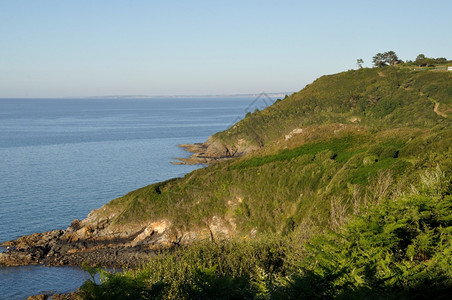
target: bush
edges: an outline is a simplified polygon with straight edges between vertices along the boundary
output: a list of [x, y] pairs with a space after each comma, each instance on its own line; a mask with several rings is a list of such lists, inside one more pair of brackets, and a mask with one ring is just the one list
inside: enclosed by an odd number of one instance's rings
[[160, 299], [164, 298], [177, 299], [252, 299], [259, 295], [268, 294], [270, 287], [275, 278], [285, 275], [286, 240], [273, 236], [269, 236], [258, 240], [243, 240], [214, 242], [202, 242], [186, 248], [182, 248], [170, 253], [159, 254], [152, 257], [150, 263], [138, 270], [115, 274], [107, 274], [101, 283], [97, 284], [92, 280], [88, 280], [79, 290], [84, 299]]
[[452, 285], [452, 196], [449, 195], [443, 198], [431, 198], [423, 196], [413, 196], [385, 202], [361, 217], [350, 223], [338, 232], [321, 235], [311, 240], [306, 252], [306, 257], [301, 263], [301, 275], [295, 275], [283, 291], [293, 295], [312, 296], [315, 291], [316, 298], [330, 297], [351, 298], [392, 298], [409, 297], [426, 298], [450, 296]]

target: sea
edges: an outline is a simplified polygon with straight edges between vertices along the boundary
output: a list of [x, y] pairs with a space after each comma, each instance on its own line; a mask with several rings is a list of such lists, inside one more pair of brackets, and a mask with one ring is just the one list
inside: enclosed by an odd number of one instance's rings
[[[170, 163], [178, 157], [186, 157], [190, 155], [177, 145], [185, 143], [204, 142], [210, 135], [226, 129], [239, 120], [249, 111], [267, 106], [273, 98], [263, 94], [255, 96], [179, 97], [133, 98], [129, 97], [68, 99], [0, 99], [0, 242], [15, 239], [23, 235], [52, 230], [67, 228], [74, 219], [84, 219], [91, 210], [98, 208], [110, 201], [140, 187], [171, 178], [183, 176], [187, 173], [203, 166], [177, 165]], [[29, 296], [44, 293], [65, 293], [73, 291], [89, 278], [89, 274], [78, 268], [70, 267], [48, 267], [39, 266], [0, 267], [0, 299], [24, 299]]]

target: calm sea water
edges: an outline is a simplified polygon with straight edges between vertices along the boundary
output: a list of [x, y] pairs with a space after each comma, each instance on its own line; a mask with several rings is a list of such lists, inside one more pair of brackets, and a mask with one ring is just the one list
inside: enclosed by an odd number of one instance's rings
[[[205, 141], [211, 134], [225, 129], [240, 117], [244, 116], [248, 107], [254, 101], [253, 97], [217, 98], [87, 99], [0, 99], [0, 242], [36, 232], [67, 228], [73, 219], [83, 219], [92, 210], [130, 191], [149, 184], [186, 174], [200, 166], [185, 166], [170, 164], [177, 157], [190, 156], [176, 145]], [[0, 299], [23, 299], [30, 295], [49, 291], [66, 292], [76, 289], [89, 276], [77, 268], [59, 267], [28, 266], [26, 267], [0, 268]]]

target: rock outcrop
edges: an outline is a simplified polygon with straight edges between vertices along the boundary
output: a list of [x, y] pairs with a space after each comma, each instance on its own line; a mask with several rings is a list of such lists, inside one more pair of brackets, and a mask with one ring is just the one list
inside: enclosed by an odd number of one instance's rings
[[259, 148], [258, 146], [251, 145], [242, 139], [237, 140], [234, 145], [230, 144], [224, 143], [214, 138], [214, 136], [212, 136], [204, 143], [186, 144], [178, 145], [187, 151], [193, 153], [189, 158], [176, 158], [180, 161], [172, 163], [179, 164], [209, 164], [224, 160], [242, 156], [246, 154]]
[[138, 266], [146, 262], [151, 254], [194, 242], [200, 240], [222, 238], [229, 238], [234, 232], [234, 226], [229, 222], [215, 216], [210, 221], [207, 226], [182, 230], [174, 227], [169, 220], [164, 219], [144, 224], [129, 224], [122, 226], [114, 224], [113, 217], [101, 217], [97, 214], [101, 209], [92, 211], [85, 220], [74, 220], [66, 230], [57, 230], [41, 233], [36, 233], [21, 237], [16, 240], [5, 242], [2, 245], [7, 251], [0, 253], [0, 265], [7, 266], [13, 266], [35, 264], [42, 264], [50, 266], [66, 265], [79, 266], [86, 261], [92, 265], [100, 264], [104, 267], [131, 267]]

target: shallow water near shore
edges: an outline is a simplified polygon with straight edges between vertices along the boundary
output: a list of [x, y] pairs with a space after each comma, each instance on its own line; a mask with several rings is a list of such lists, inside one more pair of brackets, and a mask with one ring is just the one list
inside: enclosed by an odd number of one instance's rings
[[[228, 127], [235, 121], [246, 114], [246, 110], [255, 97], [220, 97], [216, 98], [94, 99], [0, 99], [0, 232], [0, 242], [36, 232], [67, 228], [73, 219], [84, 219], [92, 209], [96, 209], [111, 200], [143, 186], [175, 177], [179, 177], [201, 166], [174, 165], [170, 163], [177, 157], [186, 157], [190, 155], [177, 146], [177, 144], [203, 142], [209, 136]], [[0, 268], [0, 299], [23, 299], [30, 295], [46, 292], [62, 293], [73, 291], [90, 276], [78, 268], [62, 267], [25, 266], [27, 267]]]
[[[73, 291], [75, 287], [82, 285], [85, 281], [90, 278], [89, 274], [78, 268], [68, 267], [56, 267], [34, 266], [27, 266], [23, 267], [18, 267], [0, 268], [0, 286], [2, 290], [2, 299], [24, 299], [28, 296], [34, 294], [41, 294], [46, 293], [50, 294], [59, 293], [68, 293]], [[99, 282], [99, 276], [95, 276], [96, 282]]]

